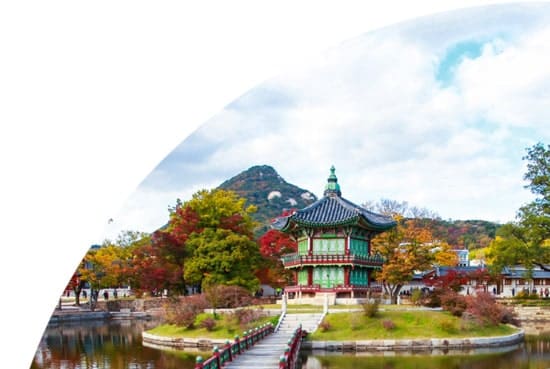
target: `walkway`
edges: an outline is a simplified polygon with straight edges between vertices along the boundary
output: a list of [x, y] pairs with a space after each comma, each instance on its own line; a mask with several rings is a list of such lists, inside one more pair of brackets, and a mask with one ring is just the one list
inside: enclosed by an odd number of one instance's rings
[[232, 362], [226, 364], [223, 369], [248, 369], [252, 368], [261, 369], [279, 369], [279, 358], [283, 355], [288, 342], [296, 328], [301, 324], [303, 329], [308, 332], [312, 332], [316, 329], [321, 318], [322, 314], [286, 314], [280, 326], [278, 331], [273, 333], [256, 344], [250, 350], [239, 356]]

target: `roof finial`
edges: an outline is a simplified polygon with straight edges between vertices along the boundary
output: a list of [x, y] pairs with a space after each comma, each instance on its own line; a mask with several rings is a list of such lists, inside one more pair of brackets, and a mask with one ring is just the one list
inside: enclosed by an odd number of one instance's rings
[[327, 183], [325, 187], [324, 196], [341, 196], [340, 186], [337, 182], [337, 178], [335, 174], [335, 168], [333, 164], [330, 169], [330, 174], [328, 178]]

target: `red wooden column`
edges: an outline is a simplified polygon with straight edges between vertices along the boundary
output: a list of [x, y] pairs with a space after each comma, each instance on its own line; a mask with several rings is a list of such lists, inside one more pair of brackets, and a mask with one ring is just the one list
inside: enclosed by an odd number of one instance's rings
[[308, 283], [307, 281], [308, 286], [312, 286], [313, 284], [313, 269], [312, 267], [308, 267], [307, 272], [308, 270]]
[[344, 284], [345, 286], [349, 286], [350, 284], [350, 268], [349, 266], [345, 266], [344, 269]]

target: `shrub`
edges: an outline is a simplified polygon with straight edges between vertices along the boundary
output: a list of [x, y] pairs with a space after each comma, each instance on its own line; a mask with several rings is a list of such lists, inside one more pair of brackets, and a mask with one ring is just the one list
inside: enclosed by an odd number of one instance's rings
[[368, 298], [366, 302], [362, 304], [362, 306], [365, 316], [371, 318], [375, 317], [378, 313], [379, 309], [379, 301], [376, 299], [372, 300], [369, 299]]
[[468, 312], [464, 312], [460, 320], [460, 330], [463, 331], [468, 331], [478, 326], [480, 326], [479, 325], [475, 317], [469, 313]]
[[351, 330], [356, 330], [359, 328], [361, 321], [360, 316], [357, 314], [351, 314], [349, 318], [349, 323]]
[[323, 332], [330, 330], [331, 326], [329, 322], [328, 321], [324, 319], [319, 325], [319, 329]]
[[233, 313], [233, 317], [242, 329], [246, 329], [251, 327], [252, 323], [256, 321], [261, 318], [264, 314], [262, 309], [238, 309]]
[[199, 313], [202, 312], [206, 305], [204, 298], [199, 295], [192, 296], [181, 299], [171, 299], [164, 307], [164, 311], [163, 318], [167, 323], [185, 327], [188, 328], [192, 328]]
[[390, 319], [386, 319], [382, 321], [382, 325], [384, 329], [388, 330], [392, 330], [396, 328], [396, 326], [394, 322]]
[[440, 328], [444, 331], [449, 333], [453, 333], [457, 331], [457, 327], [455, 322], [451, 320], [444, 320], [440, 322]]
[[204, 295], [205, 298], [208, 302], [211, 308], [215, 309], [218, 308], [233, 308], [245, 306], [249, 306], [253, 302], [253, 297], [248, 290], [242, 287], [236, 286], [215, 285], [206, 289]]
[[470, 295], [467, 300], [468, 305], [467, 308], [468, 313], [472, 315], [479, 323], [486, 326], [497, 325], [504, 322], [509, 323], [516, 322], [515, 315], [512, 311], [497, 303], [491, 294], [484, 292], [478, 292], [475, 297]]
[[216, 326], [216, 321], [211, 317], [207, 317], [200, 322], [200, 326], [210, 332], [211, 331], [213, 331]]
[[423, 299], [423, 295], [421, 290], [419, 289], [414, 289], [411, 294], [410, 301], [415, 305], [420, 305]]
[[445, 310], [450, 312], [453, 315], [459, 317], [463, 314], [467, 307], [467, 302], [465, 297], [451, 290], [449, 290], [440, 294], [441, 307]]
[[[435, 288], [429, 295], [424, 298], [423, 299], [423, 304], [428, 307], [434, 308], [442, 306], [441, 301], [441, 296], [445, 291], [441, 288]], [[422, 291], [418, 290], [417, 290], [421, 296], [422, 296]]]

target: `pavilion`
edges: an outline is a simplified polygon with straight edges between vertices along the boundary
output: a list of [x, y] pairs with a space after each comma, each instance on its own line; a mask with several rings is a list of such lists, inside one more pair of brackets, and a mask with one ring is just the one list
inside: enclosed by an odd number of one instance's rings
[[324, 192], [324, 196], [314, 203], [287, 216], [276, 218], [272, 224], [273, 228], [289, 234], [297, 241], [298, 249], [296, 253], [284, 255], [282, 259], [285, 268], [295, 271], [295, 285], [285, 287], [285, 295], [296, 303], [323, 303], [323, 300], [329, 299], [331, 304], [340, 303], [356, 303], [358, 298], [365, 298], [372, 289], [371, 281], [373, 270], [382, 268], [383, 257], [371, 253], [371, 241], [374, 236], [396, 226], [396, 222], [391, 217], [374, 213], [351, 202], [342, 197], [334, 166], [332, 166]]

